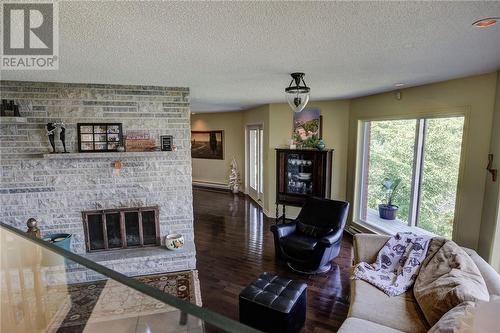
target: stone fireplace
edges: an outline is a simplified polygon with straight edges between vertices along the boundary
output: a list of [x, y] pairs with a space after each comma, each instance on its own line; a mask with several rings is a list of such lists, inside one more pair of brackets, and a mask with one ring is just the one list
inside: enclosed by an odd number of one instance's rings
[[[139, 275], [191, 269], [195, 269], [195, 251], [193, 239], [190, 138], [189, 89], [162, 87], [8, 81], [0, 81], [1, 99], [14, 100], [20, 109], [21, 117], [0, 117], [0, 177], [0, 220], [23, 230], [29, 217], [37, 218], [43, 235], [51, 233], [72, 233], [72, 251], [129, 275]], [[128, 132], [146, 132], [159, 143], [161, 135], [171, 135], [177, 151], [89, 153], [77, 153], [77, 123], [98, 123], [122, 123], [124, 135]], [[64, 123], [66, 128], [66, 144], [69, 154], [48, 154], [51, 150], [46, 133], [47, 122]], [[185, 247], [178, 251], [169, 251], [159, 245], [166, 234], [175, 232], [184, 235]], [[63, 151], [61, 142], [56, 140], [56, 150]], [[121, 161], [122, 168], [114, 168], [115, 161]], [[94, 239], [93, 243], [89, 242], [90, 233]]]

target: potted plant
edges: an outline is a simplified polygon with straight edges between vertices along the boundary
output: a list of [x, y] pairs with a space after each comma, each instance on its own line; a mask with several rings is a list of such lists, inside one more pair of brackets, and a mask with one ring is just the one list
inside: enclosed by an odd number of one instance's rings
[[388, 220], [395, 220], [397, 215], [398, 206], [393, 204], [393, 200], [397, 190], [402, 180], [399, 178], [393, 180], [389, 178], [385, 178], [382, 183], [382, 188], [385, 194], [385, 202], [379, 205], [379, 214], [380, 218]]

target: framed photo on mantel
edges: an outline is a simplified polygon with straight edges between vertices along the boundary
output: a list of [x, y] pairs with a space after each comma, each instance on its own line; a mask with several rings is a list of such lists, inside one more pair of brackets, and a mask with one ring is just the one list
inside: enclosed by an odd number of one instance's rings
[[118, 147], [123, 146], [123, 142], [122, 123], [77, 123], [78, 147], [78, 152], [114, 152], [118, 151]]

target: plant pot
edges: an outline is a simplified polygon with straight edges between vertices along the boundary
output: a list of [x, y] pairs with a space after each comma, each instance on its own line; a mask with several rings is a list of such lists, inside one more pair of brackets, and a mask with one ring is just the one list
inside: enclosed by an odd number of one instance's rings
[[72, 235], [70, 234], [63, 233], [60, 233], [56, 234], [50, 234], [44, 237], [43, 236], [43, 240], [47, 241], [53, 244], [54, 245], [69, 251], [71, 250], [71, 239]]
[[165, 246], [170, 250], [176, 250], [182, 248], [184, 244], [184, 237], [180, 234], [170, 234], [166, 236], [165, 237]]
[[379, 214], [380, 218], [388, 220], [395, 220], [397, 216], [398, 209], [399, 207], [395, 205], [380, 204], [378, 207], [379, 209]]

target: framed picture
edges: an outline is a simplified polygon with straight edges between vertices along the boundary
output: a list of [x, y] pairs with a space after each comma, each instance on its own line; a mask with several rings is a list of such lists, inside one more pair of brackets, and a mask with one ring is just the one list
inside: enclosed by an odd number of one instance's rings
[[320, 113], [320, 109], [316, 108], [307, 108], [299, 112], [293, 114], [293, 131], [292, 138], [295, 144], [300, 147], [316, 148], [321, 138], [322, 122], [321, 114]]
[[160, 136], [160, 139], [161, 151], [172, 151], [173, 137], [170, 135], [166, 135], [168, 136]]
[[118, 151], [118, 147], [123, 145], [122, 123], [112, 123], [108, 124], [104, 123], [77, 123], [78, 147], [79, 152], [105, 152]]
[[191, 131], [191, 154], [192, 158], [209, 159], [223, 159], [223, 130], [216, 130], [214, 131]]

